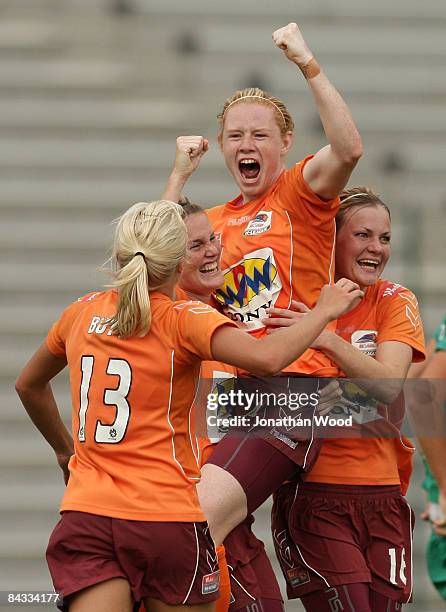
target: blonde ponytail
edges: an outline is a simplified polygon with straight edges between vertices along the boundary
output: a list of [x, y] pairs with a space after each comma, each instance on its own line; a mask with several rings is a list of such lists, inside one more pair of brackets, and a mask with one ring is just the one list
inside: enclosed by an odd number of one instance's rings
[[118, 292], [117, 314], [110, 321], [112, 334], [125, 339], [134, 335], [144, 336], [148, 333], [151, 323], [151, 311], [149, 291], [160, 289], [177, 275], [177, 269], [185, 254], [187, 241], [187, 231], [183, 219], [184, 214], [180, 205], [163, 200], [149, 203], [137, 203], [130, 208], [119, 218], [115, 233], [114, 246], [112, 258], [114, 270], [114, 280], [110, 286], [117, 288]]

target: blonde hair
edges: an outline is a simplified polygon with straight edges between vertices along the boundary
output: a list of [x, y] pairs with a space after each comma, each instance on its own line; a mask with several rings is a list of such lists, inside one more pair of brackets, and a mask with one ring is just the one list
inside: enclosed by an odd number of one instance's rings
[[362, 208], [372, 206], [382, 206], [387, 211], [390, 220], [391, 218], [389, 207], [381, 200], [380, 196], [368, 187], [358, 186], [359, 187], [347, 188], [340, 193], [340, 207], [336, 217], [336, 227], [338, 231], [341, 228], [344, 222], [348, 212], [358, 208]]
[[187, 231], [183, 218], [184, 214], [180, 205], [169, 201], [162, 200], [149, 203], [142, 202], [132, 205], [117, 221], [112, 258], [114, 280], [110, 286], [118, 289], [118, 300], [117, 311], [110, 323], [112, 334], [124, 338], [135, 335], [144, 336], [148, 333], [151, 323], [151, 312], [149, 292], [161, 288], [176, 274], [178, 265], [184, 257], [187, 243]]
[[216, 115], [220, 126], [220, 131], [218, 137], [220, 139], [223, 131], [225, 115], [230, 106], [236, 103], [258, 103], [274, 107], [274, 113], [276, 121], [282, 135], [294, 130], [294, 123], [291, 115], [283, 102], [279, 99], [258, 88], [247, 88], [245, 89], [236, 91], [234, 95], [227, 99], [220, 114]]

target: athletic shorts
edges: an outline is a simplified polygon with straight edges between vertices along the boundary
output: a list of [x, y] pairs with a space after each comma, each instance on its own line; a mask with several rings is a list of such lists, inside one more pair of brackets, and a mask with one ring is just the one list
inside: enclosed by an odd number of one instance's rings
[[278, 583], [269, 559], [266, 553], [263, 542], [256, 537], [251, 528], [255, 518], [251, 514], [233, 530], [224, 541], [227, 562], [230, 574], [231, 596], [230, 612], [234, 612], [250, 606], [262, 599], [283, 601]]
[[252, 513], [275, 491], [279, 488], [282, 483], [295, 477], [298, 471], [293, 461], [266, 440], [247, 433], [244, 437], [234, 436], [226, 436], [219, 442], [206, 462], [220, 467], [232, 475], [239, 483], [243, 489], [247, 500], [248, 513]]
[[318, 484], [312, 483], [300, 485], [286, 483], [275, 495], [272, 514], [272, 531], [276, 552], [287, 586], [288, 599], [297, 598], [314, 591], [351, 583], [369, 583], [371, 589], [397, 602], [406, 603], [411, 600], [412, 586], [412, 535], [414, 523], [414, 514], [405, 499], [401, 496], [399, 486], [357, 486]]
[[426, 556], [428, 572], [431, 580], [434, 586], [437, 590], [442, 598], [446, 601], [446, 537], [432, 532], [427, 545]]
[[83, 589], [113, 578], [125, 578], [129, 583], [134, 600], [139, 601], [145, 597], [155, 598], [169, 605], [209, 603], [219, 598], [219, 576], [217, 554], [206, 523], [180, 522], [152, 522], [124, 520], [74, 511], [65, 511], [51, 534], [47, 550], [47, 561], [55, 589], [61, 596], [60, 610], [68, 610], [67, 598]]
[[[289, 466], [275, 466], [276, 477], [262, 497], [265, 499], [283, 482], [299, 472], [311, 470], [318, 456], [323, 441], [318, 437], [313, 417], [317, 412], [318, 390], [331, 380], [302, 377], [277, 376], [263, 379], [253, 377], [236, 379], [234, 393], [240, 393], [242, 397], [249, 396], [257, 398], [253, 408], [244, 407], [243, 402], [237, 404], [236, 412], [238, 417], [246, 417], [248, 422], [246, 426], [232, 427], [220, 441], [209, 462], [219, 466], [232, 474], [240, 483], [245, 491], [246, 473], [251, 480], [253, 472], [268, 468], [267, 463], [275, 461], [274, 456], [280, 453], [289, 460]], [[296, 398], [303, 398], [304, 407], [298, 408], [299, 404]], [[253, 426], [257, 422], [269, 424]], [[256, 508], [251, 506], [250, 512]]]

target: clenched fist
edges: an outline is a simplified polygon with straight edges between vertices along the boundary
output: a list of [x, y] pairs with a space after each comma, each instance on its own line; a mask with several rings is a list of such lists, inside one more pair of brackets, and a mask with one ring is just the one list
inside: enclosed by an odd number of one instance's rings
[[273, 32], [272, 37], [276, 45], [283, 50], [287, 58], [294, 62], [300, 67], [307, 65], [313, 57], [311, 50], [308, 47], [296, 23], [289, 23], [288, 25]]
[[176, 152], [174, 166], [174, 171], [180, 175], [188, 178], [198, 167], [202, 157], [207, 152], [209, 145], [208, 140], [201, 136], [179, 136], [176, 141]]

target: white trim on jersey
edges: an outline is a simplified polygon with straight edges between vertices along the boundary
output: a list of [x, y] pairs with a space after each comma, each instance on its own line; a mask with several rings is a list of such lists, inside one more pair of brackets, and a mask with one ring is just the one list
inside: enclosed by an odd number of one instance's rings
[[174, 370], [174, 360], [175, 350], [173, 349], [171, 353], [171, 374], [170, 378], [169, 401], [167, 415], [167, 419], [170, 429], [172, 433], [172, 455], [175, 462], [179, 467], [184, 476], [190, 481], [200, 481], [200, 476], [196, 477], [192, 477], [187, 475], [183, 468], [183, 467], [176, 457], [175, 448], [175, 430], [172, 424], [170, 419], [170, 415], [172, 399], [173, 388]]
[[[200, 466], [200, 451], [198, 437], [196, 430], [196, 427], [192, 427], [191, 420], [192, 415], [195, 403], [199, 389], [201, 377], [201, 372], [202, 370], [200, 365], [200, 373], [196, 383], [195, 394], [189, 410], [188, 421], [189, 436], [192, 450], [199, 470]], [[192, 438], [195, 437], [195, 445]], [[194, 430], [194, 436], [191, 435]]]
[[293, 295], [292, 272], [292, 267], [294, 254], [293, 233], [293, 227], [287, 210], [284, 210], [288, 220], [290, 229], [290, 259], [289, 274], [290, 296], [288, 306], [288, 310], [291, 306]]
[[193, 523], [194, 527], [197, 553], [196, 559], [196, 563], [194, 573], [189, 589], [185, 598], [182, 603], [182, 605], [185, 605], [188, 598], [190, 594], [197, 575], [199, 561], [199, 557], [200, 553], [198, 537], [197, 530], [195, 522]]
[[331, 285], [334, 281], [333, 272], [333, 264], [335, 260], [336, 235], [336, 222], [334, 218], [333, 220], [334, 228], [334, 232], [332, 250], [329, 269], [329, 282]]

